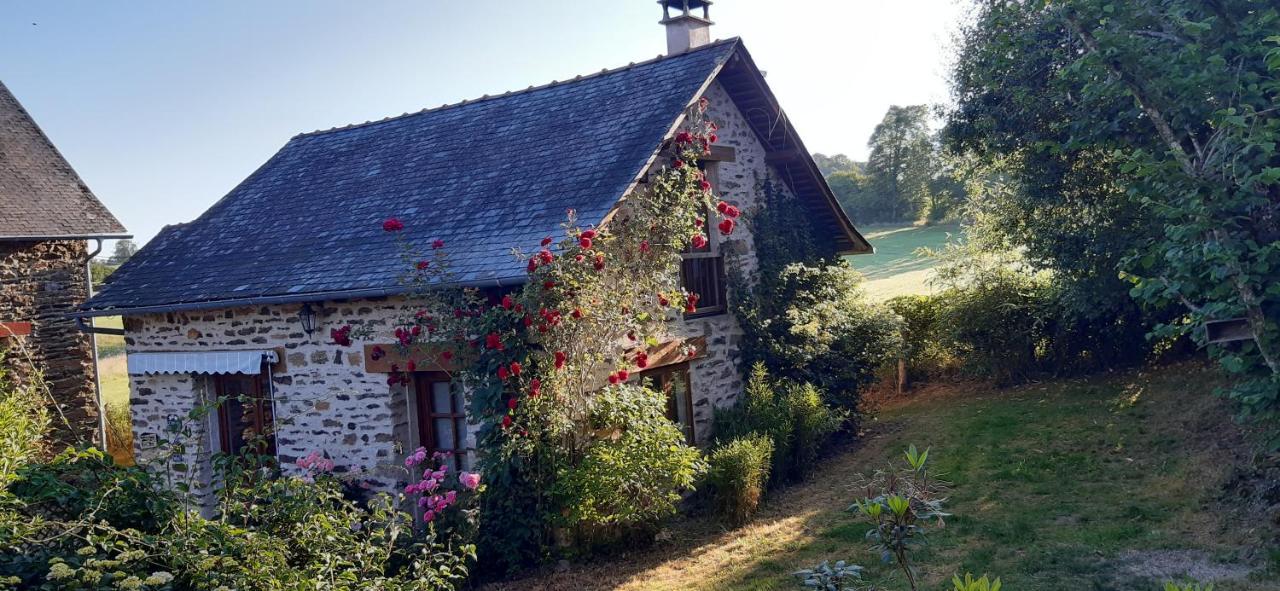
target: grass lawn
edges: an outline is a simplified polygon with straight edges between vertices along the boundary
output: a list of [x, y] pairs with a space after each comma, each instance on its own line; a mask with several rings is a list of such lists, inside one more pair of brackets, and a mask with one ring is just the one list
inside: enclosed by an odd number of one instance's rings
[[922, 247], [938, 248], [946, 244], [949, 235], [955, 235], [961, 232], [958, 225], [921, 226], [903, 225], [873, 227], [867, 228], [864, 235], [876, 249], [876, 254], [851, 256], [847, 258], [853, 266], [865, 275], [867, 280], [865, 286], [870, 297], [878, 301], [900, 295], [931, 293], [928, 281], [933, 264], [929, 259], [917, 255], [915, 251]]
[[948, 526], [933, 534], [921, 562], [925, 589], [948, 589], [952, 573], [999, 574], [1008, 590], [1157, 590], [1159, 581], [1189, 572], [1203, 579], [1214, 578], [1217, 591], [1280, 590], [1280, 552], [1264, 547], [1268, 526], [1238, 516], [1220, 494], [1232, 466], [1246, 463], [1244, 439], [1212, 392], [1216, 384], [1213, 374], [1192, 366], [996, 390], [981, 386], [930, 387], [900, 402], [893, 402], [866, 422], [867, 435], [857, 445], [826, 459], [826, 469], [807, 482], [772, 495], [754, 522], [731, 531], [707, 519], [686, 519], [675, 524], [656, 548], [613, 556], [606, 562], [580, 565], [488, 589], [654, 589], [757, 590], [798, 588], [790, 572], [826, 559], [843, 559], [866, 566], [873, 580], [889, 590], [908, 589], [901, 576], [892, 577], [863, 540], [868, 526], [844, 510], [857, 494], [848, 488], [851, 476], [897, 460], [908, 443], [931, 448], [931, 460], [953, 485]]

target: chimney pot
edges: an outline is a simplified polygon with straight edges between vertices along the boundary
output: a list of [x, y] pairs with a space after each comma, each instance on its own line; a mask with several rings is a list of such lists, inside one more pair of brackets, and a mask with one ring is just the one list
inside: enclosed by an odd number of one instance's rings
[[[658, 2], [663, 8], [664, 19], [659, 23], [665, 26], [667, 37], [667, 55], [675, 55], [708, 44], [710, 40], [710, 27], [713, 23], [709, 18], [709, 10], [712, 0], [659, 0]], [[701, 17], [693, 12], [701, 8]]]

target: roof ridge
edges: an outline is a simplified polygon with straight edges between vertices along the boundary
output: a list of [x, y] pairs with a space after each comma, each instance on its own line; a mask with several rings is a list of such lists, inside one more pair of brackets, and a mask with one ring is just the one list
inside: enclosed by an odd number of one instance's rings
[[426, 108], [413, 112], [406, 112], [396, 116], [388, 116], [376, 121], [368, 121], [295, 134], [292, 139], [322, 135], [330, 133], [371, 126], [429, 113], [433, 113], [486, 101], [547, 89], [591, 79], [635, 68], [733, 43], [740, 41], [740, 37], [736, 36], [723, 39], [718, 39], [710, 43], [675, 54], [661, 55], [639, 62], [631, 62], [626, 65], [613, 68], [606, 68], [601, 71], [564, 80], [556, 80], [540, 85], [532, 85], [524, 89], [508, 91], [504, 93], [493, 95], [487, 94], [475, 99], [465, 99], [456, 103], [448, 103], [432, 108]]

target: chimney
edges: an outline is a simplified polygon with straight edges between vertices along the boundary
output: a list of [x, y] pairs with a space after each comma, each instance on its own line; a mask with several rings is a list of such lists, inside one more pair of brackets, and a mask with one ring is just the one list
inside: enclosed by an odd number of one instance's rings
[[[667, 40], [667, 55], [674, 55], [710, 43], [710, 27], [713, 23], [709, 18], [709, 10], [712, 0], [659, 0], [658, 2], [663, 8], [664, 18], [660, 23], [666, 28]], [[693, 12], [701, 7], [701, 16], [697, 16]], [[672, 10], [679, 11], [673, 16]]]

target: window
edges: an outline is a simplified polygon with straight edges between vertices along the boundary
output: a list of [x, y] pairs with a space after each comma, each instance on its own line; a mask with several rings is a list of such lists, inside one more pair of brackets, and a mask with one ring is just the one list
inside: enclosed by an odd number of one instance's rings
[[689, 367], [686, 362], [654, 369], [640, 374], [642, 378], [650, 378], [653, 388], [665, 394], [667, 404], [666, 417], [680, 426], [688, 445], [696, 445], [696, 439]]
[[217, 409], [218, 433], [221, 451], [233, 455], [239, 455], [247, 451], [261, 455], [275, 456], [276, 450], [273, 422], [274, 416], [269, 388], [263, 374], [217, 374], [213, 379], [215, 394], [221, 402]]
[[[709, 213], [702, 216], [705, 221], [704, 230], [708, 238], [707, 244], [701, 248], [693, 248], [691, 244], [683, 254], [681, 273], [682, 286], [688, 292], [697, 294], [699, 298], [695, 311], [684, 315], [687, 319], [724, 313], [727, 309], [723, 256], [720, 251], [719, 237]], [[715, 162], [699, 162], [700, 166], [705, 164], [706, 179], [714, 186], [718, 185], [718, 168]]]
[[430, 372], [415, 373], [415, 390], [419, 444], [430, 452], [454, 452], [451, 466], [455, 469], [464, 469], [465, 444], [467, 433], [467, 422], [465, 412], [465, 399], [461, 389], [450, 382], [446, 374]]

